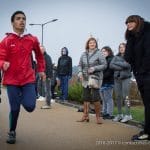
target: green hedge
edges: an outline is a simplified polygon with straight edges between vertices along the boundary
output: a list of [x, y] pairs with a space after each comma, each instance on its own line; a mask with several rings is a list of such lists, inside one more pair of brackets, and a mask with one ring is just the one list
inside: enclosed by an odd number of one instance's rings
[[[69, 88], [69, 100], [72, 100], [82, 102], [82, 91], [83, 91], [82, 87], [81, 82], [77, 81], [77, 79], [73, 79], [71, 83], [70, 81]], [[131, 82], [131, 86], [130, 90], [129, 97], [131, 100], [137, 100], [142, 101], [140, 95], [139, 90], [138, 92], [137, 86], [135, 82]], [[115, 105], [116, 103], [115, 92], [114, 94], [113, 92], [113, 97]]]
[[[82, 86], [80, 82], [74, 82], [71, 84], [69, 84], [69, 90], [68, 95], [69, 93], [68, 98], [69, 100], [74, 101], [78, 103], [79, 101], [79, 103], [83, 103], [82, 98], [83, 87]], [[133, 117], [134, 120], [141, 122], [144, 120], [144, 107], [142, 106], [134, 106], [136, 107], [131, 107], [131, 113]], [[133, 84], [132, 82], [130, 94], [130, 98], [135, 99], [140, 99], [140, 97], [138, 93], [137, 95], [138, 90], [137, 89], [136, 84]], [[114, 115], [118, 114], [116, 113], [118, 112], [116, 107], [114, 107]], [[114, 98], [114, 103], [116, 103], [115, 100], [115, 95]], [[125, 111], [124, 108], [123, 106], [123, 111]]]
[[83, 88], [80, 82], [79, 82], [69, 85], [68, 98], [69, 100], [76, 101], [82, 103], [83, 102], [82, 99]]

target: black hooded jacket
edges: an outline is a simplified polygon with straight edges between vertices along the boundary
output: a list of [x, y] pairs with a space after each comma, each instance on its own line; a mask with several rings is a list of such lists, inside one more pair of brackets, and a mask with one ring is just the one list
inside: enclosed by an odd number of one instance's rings
[[60, 58], [59, 56], [57, 70], [57, 74], [58, 76], [63, 75], [65, 76], [66, 75], [71, 77], [72, 75], [72, 59], [69, 55], [68, 57], [68, 50], [66, 47], [62, 48], [66, 50], [66, 55], [62, 55]]
[[148, 72], [150, 72], [150, 23], [148, 22], [144, 22], [144, 25], [141, 29], [139, 33], [135, 35], [134, 33], [130, 32], [129, 33], [127, 37], [127, 43], [126, 48], [125, 55], [124, 57], [126, 61], [130, 63], [132, 68], [135, 75], [138, 74], [142, 74]]
[[107, 84], [114, 84], [114, 70], [110, 68], [110, 65], [109, 67], [111, 60], [112, 62], [112, 60], [114, 56], [107, 56], [106, 59], [107, 63], [107, 67], [103, 72], [103, 81], [102, 85]]

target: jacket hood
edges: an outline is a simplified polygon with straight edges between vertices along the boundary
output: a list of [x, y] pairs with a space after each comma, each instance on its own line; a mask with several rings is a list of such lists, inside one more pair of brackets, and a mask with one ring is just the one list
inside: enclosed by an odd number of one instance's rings
[[28, 35], [32, 35], [30, 33], [24, 32], [23, 34], [19, 35], [15, 32], [9, 32], [5, 33], [7, 36], [12, 35], [17, 36], [21, 36], [22, 37]]
[[68, 52], [69, 53], [67, 48], [65, 47], [64, 46], [61, 50], [61, 55], [63, 56], [64, 55], [68, 56]]

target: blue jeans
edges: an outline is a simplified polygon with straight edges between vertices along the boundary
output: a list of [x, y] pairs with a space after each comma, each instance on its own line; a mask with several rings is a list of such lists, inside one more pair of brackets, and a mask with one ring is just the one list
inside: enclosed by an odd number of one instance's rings
[[103, 106], [102, 110], [103, 114], [109, 114], [111, 117], [113, 114], [113, 107], [114, 109], [113, 100], [113, 95], [112, 97], [113, 93], [113, 87], [108, 87], [110, 88], [106, 88], [105, 90], [100, 91], [100, 95], [103, 102]]
[[60, 99], [63, 100], [67, 100], [68, 98], [68, 86], [69, 76], [66, 76], [62, 75], [64, 76], [59, 76], [60, 82], [60, 86], [61, 94]]
[[31, 112], [35, 109], [36, 103], [36, 97], [35, 84], [30, 83], [22, 86], [8, 85], [7, 86], [7, 91], [10, 107], [10, 112], [9, 116], [10, 122], [10, 131], [15, 131], [17, 124], [17, 122], [19, 115], [21, 105], [23, 105], [23, 107], [24, 107], [26, 111]]

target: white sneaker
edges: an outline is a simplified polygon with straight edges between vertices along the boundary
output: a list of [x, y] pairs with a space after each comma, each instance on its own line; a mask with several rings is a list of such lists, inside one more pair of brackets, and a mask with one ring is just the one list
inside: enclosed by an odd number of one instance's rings
[[123, 119], [123, 114], [119, 114], [116, 116], [115, 117], [113, 120], [113, 121], [118, 122]]
[[51, 109], [51, 106], [47, 105], [45, 105], [40, 108], [42, 109]]
[[45, 97], [41, 96], [36, 100], [39, 101], [45, 101]]
[[132, 120], [132, 116], [130, 115], [125, 115], [123, 119], [121, 121], [122, 123], [129, 122], [127, 121]]
[[51, 99], [51, 103], [54, 103], [55, 101], [55, 99]]

